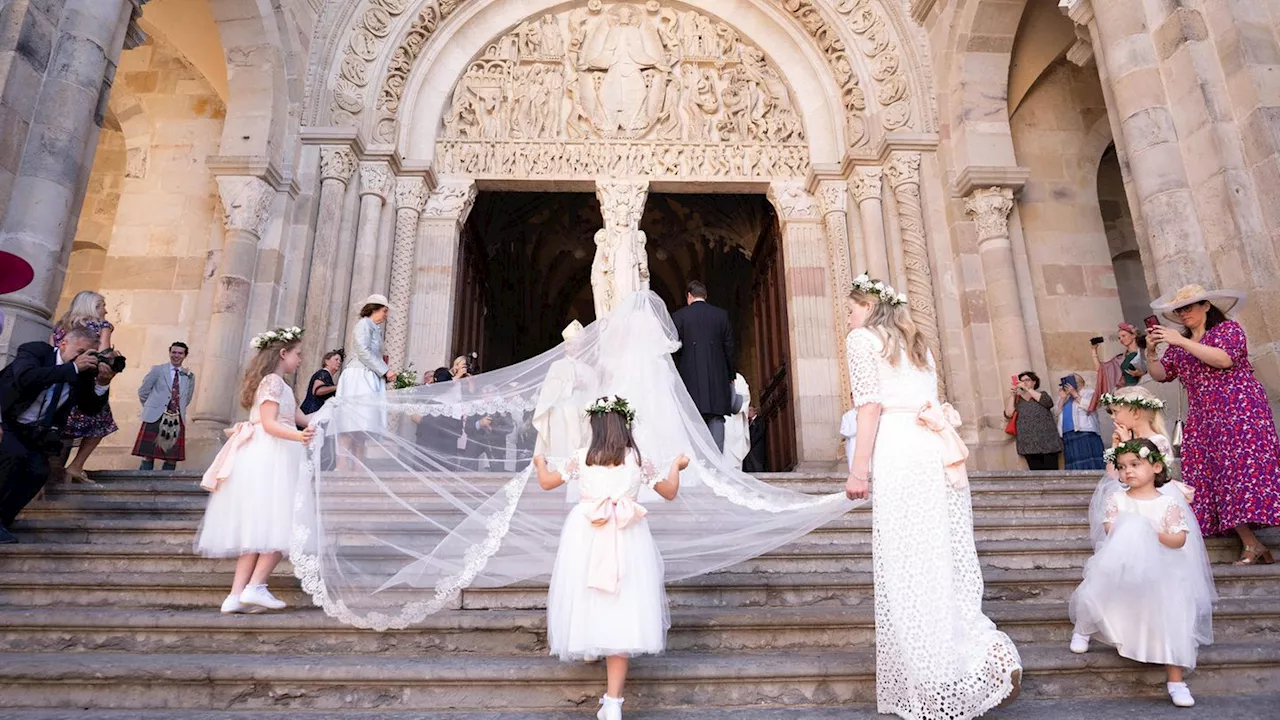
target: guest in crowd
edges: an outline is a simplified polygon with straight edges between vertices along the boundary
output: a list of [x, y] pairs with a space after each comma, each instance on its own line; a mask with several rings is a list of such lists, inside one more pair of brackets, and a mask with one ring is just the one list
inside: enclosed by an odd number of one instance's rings
[[[1273, 562], [1273, 554], [1257, 537], [1252, 527], [1280, 525], [1280, 442], [1264, 388], [1255, 377], [1248, 356], [1247, 340], [1243, 327], [1226, 316], [1246, 298], [1242, 292], [1211, 290], [1192, 284], [1152, 302], [1152, 308], [1183, 327], [1182, 334], [1161, 325], [1150, 330], [1147, 357], [1152, 378], [1162, 382], [1180, 380], [1188, 395], [1188, 413], [1181, 449], [1181, 468], [1184, 482], [1196, 490], [1191, 504], [1204, 535], [1236, 532], [1244, 545], [1237, 565], [1267, 564]], [[1158, 345], [1169, 346], [1162, 356], [1158, 356]]]
[[[94, 484], [85, 473], [84, 467], [88, 459], [104, 438], [118, 430], [109, 403], [95, 413], [87, 414], [76, 408], [72, 409], [63, 428], [64, 438], [79, 442], [79, 447], [74, 457], [64, 471], [67, 478], [72, 482]], [[55, 326], [52, 341], [52, 345], [58, 345], [69, 330], [75, 327], [84, 327], [98, 337], [96, 346], [91, 350], [105, 353], [111, 349], [114, 326], [106, 317], [106, 299], [99, 293], [86, 290], [75, 294], [68, 310]]]
[[687, 285], [686, 307], [677, 310], [671, 317], [682, 345], [675, 355], [676, 366], [689, 394], [707, 426], [718, 451], [723, 452], [725, 436], [725, 417], [736, 412], [737, 396], [733, 389], [734, 365], [736, 350], [729, 316], [726, 311], [707, 302], [707, 287], [696, 279]]
[[1039, 376], [1030, 370], [1019, 374], [1006, 401], [1005, 414], [1006, 419], [1016, 418], [1016, 445], [1018, 454], [1024, 457], [1031, 471], [1057, 470], [1059, 466], [1059, 455], [1064, 447], [1058, 430], [1054, 413], [1054, 401], [1048, 394], [1040, 389], [1041, 382]]
[[109, 364], [101, 363], [93, 353], [100, 339], [98, 334], [83, 326], [76, 326], [64, 333], [55, 347], [41, 340], [20, 345], [14, 360], [0, 372], [0, 415], [4, 431], [0, 439], [0, 543], [13, 543], [18, 541], [8, 529], [21, 511], [42, 489], [50, 476], [50, 459], [62, 452], [61, 429], [72, 410], [77, 408], [90, 417], [107, 405], [109, 385], [115, 374]]
[[[1122, 387], [1131, 387], [1137, 385], [1146, 373], [1145, 365], [1139, 343], [1140, 338], [1135, 327], [1125, 321], [1118, 325], [1118, 339], [1123, 348], [1123, 352], [1108, 360], [1103, 360], [1104, 345], [1096, 339], [1093, 348], [1098, 384], [1098, 392], [1096, 397], [1113, 392]], [[1095, 401], [1093, 410], [1097, 409]]]
[[303, 413], [309, 415], [319, 410], [337, 392], [337, 384], [335, 379], [338, 375], [345, 357], [343, 349], [336, 349], [325, 354], [322, 367], [312, 375], [309, 381], [306, 396], [300, 408]]
[[[338, 398], [358, 398], [386, 394], [386, 384], [393, 381], [396, 374], [389, 366], [383, 354], [384, 330], [389, 311], [388, 301], [384, 295], [372, 294], [363, 302], [357, 323], [352, 330], [351, 344], [352, 356], [345, 359], [346, 365], [339, 378], [336, 394]], [[385, 408], [375, 403], [361, 403], [357, 400], [342, 415], [340, 425], [336, 428], [348, 457], [339, 462], [348, 467], [350, 458], [363, 461], [366, 434], [378, 434], [385, 430], [387, 423]]]
[[194, 394], [196, 376], [183, 366], [189, 354], [189, 347], [184, 342], [174, 342], [169, 348], [169, 362], [153, 366], [139, 387], [138, 396], [143, 407], [141, 418], [142, 424], [135, 442], [132, 454], [141, 458], [140, 471], [154, 471], [156, 459], [162, 461], [162, 470], [171, 471], [176, 469], [177, 463], [185, 460], [185, 425], [188, 407]]
[[1065, 467], [1069, 470], [1101, 470], [1106, 467], [1103, 458], [1104, 446], [1100, 433], [1096, 408], [1095, 391], [1087, 387], [1084, 378], [1079, 373], [1063, 378], [1059, 391], [1058, 429], [1063, 440]]
[[743, 465], [744, 472], [755, 473], [761, 473], [766, 471], [767, 463], [767, 420], [760, 416], [757, 407], [751, 406], [748, 410], [751, 446]]

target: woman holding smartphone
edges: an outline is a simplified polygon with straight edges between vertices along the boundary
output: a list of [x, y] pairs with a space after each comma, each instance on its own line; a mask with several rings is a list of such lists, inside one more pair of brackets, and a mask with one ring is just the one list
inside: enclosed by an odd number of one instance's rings
[[[1115, 391], [1120, 388], [1136, 386], [1146, 374], [1145, 364], [1140, 351], [1138, 334], [1135, 326], [1123, 321], [1118, 327], [1118, 339], [1124, 351], [1108, 360], [1103, 360], [1104, 345], [1101, 337], [1093, 339], [1093, 351], [1098, 381], [1098, 396]], [[1096, 405], [1090, 409], [1097, 410]]]
[[1005, 414], [1006, 420], [1016, 416], [1016, 440], [1017, 452], [1027, 461], [1029, 469], [1034, 471], [1059, 469], [1059, 456], [1063, 449], [1063, 442], [1058, 430], [1054, 410], [1055, 404], [1050, 394], [1040, 390], [1040, 378], [1033, 371], [1025, 371], [1014, 378], [1010, 393], [1006, 400]]

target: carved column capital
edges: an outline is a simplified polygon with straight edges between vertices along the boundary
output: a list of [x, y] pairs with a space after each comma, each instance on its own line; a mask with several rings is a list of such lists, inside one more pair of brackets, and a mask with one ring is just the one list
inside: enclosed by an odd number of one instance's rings
[[860, 166], [855, 168], [849, 180], [849, 186], [859, 206], [870, 200], [880, 200], [882, 196], [883, 184], [883, 168], [876, 166]]
[[904, 185], [913, 184], [918, 185], [920, 178], [921, 154], [917, 152], [893, 152], [889, 164], [884, 171], [891, 185], [895, 190]]
[[843, 180], [825, 180], [820, 182], [817, 189], [822, 211], [824, 216], [834, 213], [847, 213], [848, 205], [849, 188], [847, 182]]
[[336, 179], [345, 184], [349, 182], [357, 167], [357, 160], [355, 154], [348, 146], [324, 146], [321, 148], [320, 167], [322, 180]]
[[361, 163], [359, 167], [360, 187], [361, 196], [370, 195], [377, 195], [385, 201], [393, 190], [394, 178], [389, 164], [381, 161]]
[[820, 220], [819, 208], [814, 197], [804, 189], [803, 183], [796, 181], [773, 181], [769, 186], [766, 196], [783, 222], [800, 222]]
[[224, 212], [224, 224], [227, 230], [248, 232], [259, 238], [264, 234], [271, 215], [271, 209], [276, 193], [270, 184], [261, 178], [254, 176], [218, 176], [216, 180]]
[[993, 187], [973, 191], [965, 201], [965, 212], [973, 217], [979, 241], [997, 238], [1007, 238], [1009, 234], [1008, 217], [1013, 208], [1013, 191], [1007, 188]]
[[599, 201], [605, 228], [638, 228], [647, 200], [649, 183], [645, 180], [601, 180], [596, 182], [596, 196]]
[[453, 219], [460, 225], [464, 224], [477, 198], [478, 192], [474, 181], [469, 179], [443, 181], [428, 197], [423, 215], [427, 217], [449, 218]]
[[397, 209], [410, 209], [421, 214], [427, 202], [429, 193], [424, 177], [400, 177], [396, 179], [394, 191]]

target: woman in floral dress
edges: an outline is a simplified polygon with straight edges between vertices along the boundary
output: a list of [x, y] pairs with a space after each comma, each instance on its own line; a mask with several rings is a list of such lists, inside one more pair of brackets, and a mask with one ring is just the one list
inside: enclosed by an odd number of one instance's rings
[[[1280, 444], [1264, 387], [1256, 379], [1248, 359], [1247, 338], [1241, 325], [1225, 317], [1244, 297], [1240, 292], [1210, 291], [1193, 284], [1153, 303], [1152, 308], [1186, 328], [1182, 334], [1161, 326], [1152, 329], [1147, 354], [1152, 377], [1162, 383], [1180, 379], [1187, 392], [1189, 408], [1180, 458], [1183, 481], [1197, 490], [1191, 503], [1204, 535], [1236, 532], [1244, 546], [1238, 565], [1273, 563], [1272, 552], [1259, 541], [1251, 526], [1280, 526]], [[1157, 344], [1169, 345], [1162, 358], [1156, 355]]]
[[[95, 484], [85, 473], [84, 466], [89, 457], [104, 438], [118, 430], [109, 403], [98, 413], [86, 415], [75, 409], [71, 411], [64, 429], [64, 437], [74, 440], [79, 438], [79, 448], [74, 458], [64, 471], [71, 482]], [[97, 351], [105, 351], [111, 348], [111, 342], [114, 326], [106, 318], [106, 308], [104, 296], [92, 291], [81, 291], [74, 298], [68, 311], [56, 325], [52, 342], [57, 345], [71, 328], [81, 325], [98, 334], [99, 340]]]

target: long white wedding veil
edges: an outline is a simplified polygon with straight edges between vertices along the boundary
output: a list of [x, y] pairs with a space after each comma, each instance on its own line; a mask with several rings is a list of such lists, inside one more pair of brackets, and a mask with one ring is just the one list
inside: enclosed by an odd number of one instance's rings
[[[676, 501], [665, 502], [650, 490], [641, 495], [652, 533], [664, 557], [666, 580], [677, 580], [722, 569], [782, 546], [858, 506], [839, 492], [816, 496], [772, 486], [733, 468], [717, 450], [670, 357], [679, 346], [675, 329], [663, 302], [650, 291], [631, 294], [611, 315], [588, 326], [575, 340], [522, 363], [469, 378], [370, 396], [332, 399], [313, 421], [319, 432], [308, 453], [305, 483], [300, 483], [291, 560], [304, 589], [329, 615], [352, 625], [374, 629], [403, 628], [439, 610], [459, 607], [466, 587], [497, 587], [550, 576], [567, 507], [564, 489], [545, 493], [530, 468], [537, 434], [531, 421], [546, 379], [561, 362], [585, 364], [598, 385], [591, 396], [621, 395], [637, 410], [634, 433], [640, 453], [663, 471], [679, 453], [691, 458]], [[339, 435], [344, 416], [377, 417], [385, 408], [387, 427]], [[555, 466], [566, 460], [563, 452], [548, 459]]]

